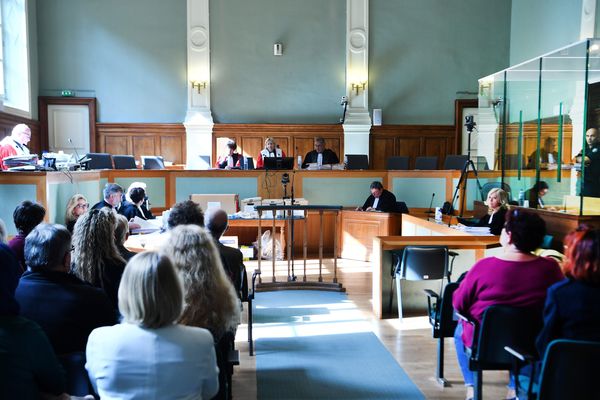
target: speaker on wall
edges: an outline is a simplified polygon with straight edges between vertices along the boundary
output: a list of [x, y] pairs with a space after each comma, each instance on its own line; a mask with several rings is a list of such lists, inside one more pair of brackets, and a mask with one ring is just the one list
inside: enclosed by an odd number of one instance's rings
[[373, 109], [373, 125], [376, 126], [381, 126], [382, 124], [382, 109]]

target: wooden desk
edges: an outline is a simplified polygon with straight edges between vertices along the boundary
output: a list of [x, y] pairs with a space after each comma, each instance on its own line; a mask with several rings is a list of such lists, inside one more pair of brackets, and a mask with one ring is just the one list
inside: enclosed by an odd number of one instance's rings
[[373, 313], [381, 320], [385, 313], [383, 302], [384, 295], [389, 293], [387, 288], [391, 282], [390, 269], [392, 260], [389, 251], [403, 248], [407, 246], [446, 246], [450, 249], [467, 250], [475, 250], [475, 259], [478, 260], [484, 257], [487, 249], [500, 247], [498, 236], [475, 236], [440, 225], [403, 214], [403, 228], [411, 223], [419, 229], [422, 236], [396, 236], [374, 237], [373, 242], [373, 250], [372, 299]]
[[373, 250], [373, 237], [378, 236], [387, 236], [399, 234], [402, 214], [393, 213], [370, 212], [349, 210], [343, 210], [340, 214], [340, 228], [338, 232], [341, 247], [339, 256], [342, 258], [365, 261], [371, 261]]

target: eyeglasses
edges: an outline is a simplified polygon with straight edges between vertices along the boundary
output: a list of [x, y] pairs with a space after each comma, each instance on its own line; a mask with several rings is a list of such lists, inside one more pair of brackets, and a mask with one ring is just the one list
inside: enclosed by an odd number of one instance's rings
[[74, 207], [77, 208], [85, 209], [83, 208], [89, 208], [89, 203], [85, 203], [83, 204], [78, 204]]

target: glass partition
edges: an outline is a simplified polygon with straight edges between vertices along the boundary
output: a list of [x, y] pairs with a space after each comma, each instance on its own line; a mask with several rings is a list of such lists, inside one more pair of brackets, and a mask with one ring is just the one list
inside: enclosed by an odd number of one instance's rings
[[581, 215], [600, 215], [600, 136], [596, 129], [600, 122], [600, 40], [588, 39], [517, 65], [479, 80], [479, 137], [481, 141], [476, 156], [486, 156], [491, 169], [488, 180], [501, 182], [510, 192], [510, 200], [514, 203], [555, 211]]

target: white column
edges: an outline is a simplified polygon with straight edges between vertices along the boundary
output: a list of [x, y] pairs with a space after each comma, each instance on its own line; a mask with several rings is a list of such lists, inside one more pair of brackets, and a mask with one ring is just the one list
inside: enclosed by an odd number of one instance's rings
[[[198, 169], [202, 167], [201, 156], [212, 156], [212, 130], [214, 125], [210, 108], [210, 52], [209, 29], [209, 0], [187, 0], [187, 79], [188, 107], [184, 125], [186, 129], [187, 156], [186, 169]], [[196, 87], [192, 88], [192, 82], [196, 83]]]
[[[343, 126], [344, 132], [344, 154], [369, 154], [369, 136], [371, 124], [368, 107], [368, 40], [369, 0], [347, 0], [346, 62], [346, 95], [348, 99], [348, 108]], [[356, 88], [352, 88], [353, 84], [358, 86], [358, 93]], [[363, 89], [362, 83], [366, 84]]]

